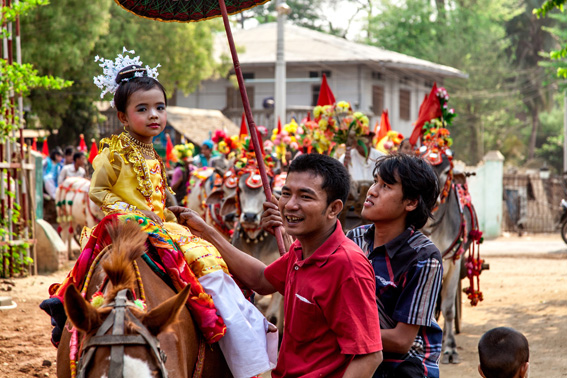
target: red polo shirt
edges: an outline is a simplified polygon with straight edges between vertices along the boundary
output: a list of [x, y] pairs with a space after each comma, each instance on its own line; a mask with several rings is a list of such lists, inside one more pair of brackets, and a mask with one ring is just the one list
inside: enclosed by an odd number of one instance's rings
[[382, 350], [382, 346], [378, 314], [375, 296], [375, 279], [371, 264], [358, 246], [344, 235], [339, 221], [332, 235], [305, 261], [302, 257], [302, 247], [298, 241], [293, 243], [288, 253], [281, 257], [265, 269], [264, 274], [268, 280], [285, 298], [285, 321], [284, 334], [276, 368], [272, 372], [272, 377], [342, 377], [348, 365], [356, 355], [368, 354]]

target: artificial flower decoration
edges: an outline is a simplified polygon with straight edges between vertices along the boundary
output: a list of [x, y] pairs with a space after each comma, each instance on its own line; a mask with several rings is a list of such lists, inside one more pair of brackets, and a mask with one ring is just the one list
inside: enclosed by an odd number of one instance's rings
[[180, 144], [176, 145], [173, 149], [172, 154], [175, 155], [178, 160], [182, 160], [185, 161], [193, 157], [195, 150], [195, 146], [191, 143], [184, 143], [186, 144]]
[[397, 151], [400, 145], [404, 138], [403, 134], [395, 131], [388, 131], [386, 135], [377, 143], [376, 149], [386, 154], [391, 154]]

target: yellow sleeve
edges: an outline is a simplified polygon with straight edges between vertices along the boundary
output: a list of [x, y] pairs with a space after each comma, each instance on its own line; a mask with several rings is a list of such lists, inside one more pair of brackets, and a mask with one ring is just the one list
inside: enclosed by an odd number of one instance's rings
[[93, 162], [94, 171], [92, 176], [89, 194], [90, 199], [97, 205], [100, 206], [105, 215], [111, 212], [119, 210], [128, 211], [133, 211], [137, 208], [129, 204], [123, 199], [112, 191], [112, 188], [118, 179], [123, 163], [122, 159], [119, 154], [112, 152], [107, 148], [104, 148], [96, 157]]
[[166, 208], [164, 210], [164, 217], [166, 222], [172, 222], [177, 223], [177, 219], [173, 212], [172, 212]]

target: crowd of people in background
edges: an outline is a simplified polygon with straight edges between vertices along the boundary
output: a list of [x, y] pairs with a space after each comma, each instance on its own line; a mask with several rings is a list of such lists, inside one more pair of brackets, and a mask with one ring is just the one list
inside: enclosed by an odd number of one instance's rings
[[43, 170], [44, 191], [51, 199], [55, 198], [57, 187], [64, 182], [67, 177], [86, 177], [86, 166], [87, 160], [84, 152], [77, 150], [72, 146], [66, 147], [64, 152], [59, 146], [52, 149], [49, 156], [44, 159], [42, 164]]

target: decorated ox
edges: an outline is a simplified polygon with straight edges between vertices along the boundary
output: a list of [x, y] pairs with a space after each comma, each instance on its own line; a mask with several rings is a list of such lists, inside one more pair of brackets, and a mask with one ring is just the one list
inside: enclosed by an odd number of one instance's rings
[[231, 239], [237, 222], [236, 215], [237, 209], [235, 200], [238, 181], [238, 177], [235, 168], [231, 166], [225, 173], [222, 179], [222, 183], [214, 189], [206, 199], [207, 206], [205, 219], [207, 223], [213, 226], [224, 236], [229, 240]]
[[[275, 237], [262, 229], [260, 223], [263, 207], [266, 197], [259, 172], [254, 166], [247, 166], [238, 172], [238, 184], [233, 202], [229, 198], [223, 205], [223, 213], [227, 212], [226, 208], [236, 205], [239, 212], [238, 222], [232, 240], [234, 246], [267, 264], [271, 263], [279, 257], [279, 253]], [[258, 297], [258, 305], [268, 320], [276, 325], [281, 335], [283, 330], [283, 296], [276, 292], [268, 298]]]
[[206, 214], [206, 200], [209, 195], [214, 189], [214, 182], [217, 174], [214, 168], [210, 167], [204, 167], [194, 170], [191, 174], [187, 191], [186, 202], [187, 207], [195, 211], [205, 219]]
[[79, 177], [69, 177], [62, 182], [58, 187], [56, 193], [55, 200], [57, 216], [58, 230], [63, 240], [68, 242], [69, 248], [71, 248], [71, 239], [76, 231], [78, 226], [82, 228], [85, 226], [93, 228], [105, 216], [100, 207], [95, 204], [90, 199], [88, 195], [90, 184], [90, 180]]
[[[460, 294], [461, 268], [464, 258], [463, 254], [469, 248], [474, 249], [474, 243], [478, 244], [481, 240], [481, 233], [478, 229], [478, 220], [467, 189], [464, 175], [456, 175], [453, 169], [452, 152], [447, 148], [440, 148], [428, 146], [422, 146], [420, 151], [423, 157], [431, 162], [438, 176], [439, 186], [442, 190], [432, 217], [422, 230], [430, 238], [442, 253], [444, 270], [441, 297], [441, 310], [444, 320], [443, 336], [442, 363], [459, 363], [460, 359], [457, 349], [453, 325], [460, 315], [456, 313], [460, 308]], [[469, 278], [474, 274], [477, 279], [480, 272], [478, 265], [483, 263], [471, 252], [466, 260]], [[472, 304], [476, 305], [482, 298], [482, 294], [474, 289], [473, 281], [471, 278], [471, 287], [465, 289]]]

